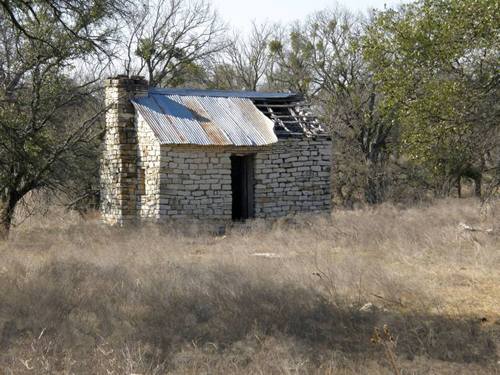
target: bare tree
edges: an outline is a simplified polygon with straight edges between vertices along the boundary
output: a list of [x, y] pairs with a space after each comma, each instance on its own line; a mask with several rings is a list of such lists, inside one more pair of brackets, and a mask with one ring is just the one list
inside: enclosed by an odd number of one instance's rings
[[364, 59], [360, 39], [363, 34], [363, 26], [360, 17], [341, 10], [319, 12], [307, 22], [306, 32], [311, 44], [311, 57], [316, 83], [319, 88], [317, 99], [321, 102], [331, 123], [335, 138], [339, 143], [346, 139], [346, 146], [355, 146], [364, 159], [364, 168], [358, 168], [364, 176], [363, 188], [366, 201], [370, 203], [378, 203], [384, 200], [386, 186], [385, 165], [389, 156], [388, 141], [395, 124], [390, 114], [380, 111], [379, 105], [380, 97], [371, 72]]
[[270, 63], [269, 45], [272, 39], [274, 32], [274, 28], [268, 24], [258, 24], [254, 22], [250, 33], [247, 38], [242, 38], [236, 35], [226, 53], [226, 57], [230, 64], [235, 79], [235, 83], [239, 89], [256, 90], [263, 84], [263, 80]]
[[296, 23], [285, 29], [279, 27], [273, 36], [273, 40], [269, 43], [270, 59], [270, 64], [266, 74], [266, 78], [267, 86], [271, 89], [280, 91], [285, 90], [294, 92], [298, 92], [308, 97], [314, 96], [317, 88], [313, 87], [313, 70], [311, 66], [311, 45], [308, 39], [303, 35], [302, 24]]
[[127, 74], [146, 75], [151, 85], [175, 85], [182, 84], [182, 76], [188, 72], [195, 64], [201, 64], [206, 59], [223, 50], [227, 45], [224, 37], [225, 26], [221, 23], [217, 14], [205, 0], [198, 0], [190, 2], [185, 0], [158, 0], [155, 4], [143, 3], [137, 13], [128, 17], [129, 27], [127, 32], [126, 55], [124, 67]]

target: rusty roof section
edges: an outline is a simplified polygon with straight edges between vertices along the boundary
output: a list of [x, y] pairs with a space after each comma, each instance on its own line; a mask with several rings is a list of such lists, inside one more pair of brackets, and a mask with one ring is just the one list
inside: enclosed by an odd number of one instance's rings
[[250, 98], [236, 95], [224, 96], [220, 95], [202, 96], [197, 92], [192, 93], [198, 95], [189, 95], [190, 93], [154, 89], [149, 91], [148, 96], [135, 98], [131, 101], [135, 107], [152, 129], [161, 144], [225, 145], [244, 146], [259, 146], [271, 144], [277, 142], [277, 137], [274, 131], [274, 122], [260, 111], [254, 104]]

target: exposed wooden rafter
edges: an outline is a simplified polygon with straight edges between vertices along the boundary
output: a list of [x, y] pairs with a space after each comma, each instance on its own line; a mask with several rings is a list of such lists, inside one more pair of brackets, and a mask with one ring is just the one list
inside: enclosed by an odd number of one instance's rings
[[275, 131], [277, 135], [302, 135], [311, 136], [323, 134], [325, 133], [323, 128], [316, 116], [313, 115], [309, 104], [304, 101], [289, 101], [291, 102], [262, 100], [253, 102], [261, 112], [275, 122]]

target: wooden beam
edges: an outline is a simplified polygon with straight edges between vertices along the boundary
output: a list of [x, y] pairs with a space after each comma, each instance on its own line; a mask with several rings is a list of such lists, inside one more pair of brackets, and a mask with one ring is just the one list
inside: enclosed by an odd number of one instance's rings
[[275, 104], [261, 103], [263, 104], [256, 103], [255, 105], [258, 107], [265, 107], [284, 108], [292, 108], [299, 107], [302, 105], [300, 104]]

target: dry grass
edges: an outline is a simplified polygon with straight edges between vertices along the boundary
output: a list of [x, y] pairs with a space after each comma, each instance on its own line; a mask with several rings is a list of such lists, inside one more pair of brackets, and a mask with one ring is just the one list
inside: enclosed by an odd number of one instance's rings
[[[335, 211], [331, 218], [304, 216], [274, 221], [257, 221], [228, 228], [224, 236], [217, 235], [209, 225], [191, 224], [123, 229], [104, 227], [94, 219], [83, 220], [67, 214], [27, 220], [0, 249], [0, 374], [201, 374], [295, 374], [299, 373], [336, 374], [393, 374], [383, 346], [370, 342], [376, 327], [388, 326], [393, 336], [396, 365], [402, 374], [500, 374], [500, 206], [493, 206], [483, 213], [473, 200], [441, 201], [431, 206], [406, 209], [390, 206], [354, 211]], [[493, 229], [493, 233], [461, 230], [460, 222], [479, 229]], [[272, 253], [272, 257], [255, 256], [254, 253]]]

